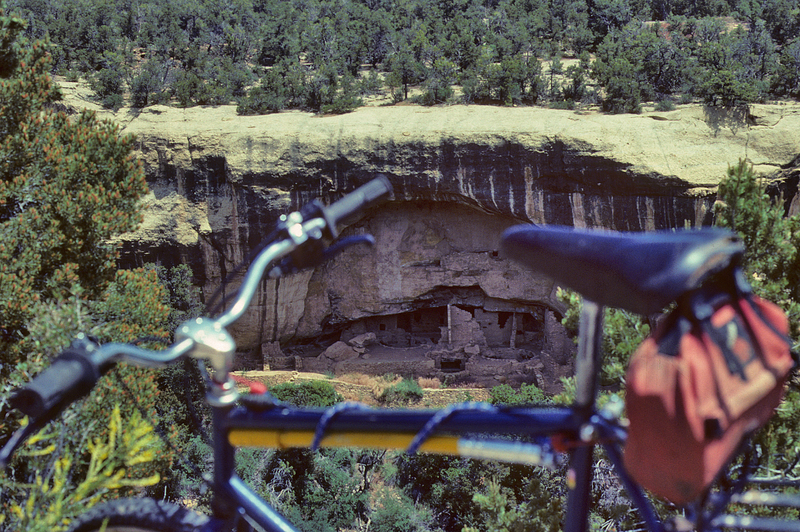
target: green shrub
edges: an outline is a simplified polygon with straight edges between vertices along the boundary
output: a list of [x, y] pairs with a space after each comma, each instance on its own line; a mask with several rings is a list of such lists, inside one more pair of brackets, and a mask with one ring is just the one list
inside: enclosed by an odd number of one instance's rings
[[324, 449], [314, 453], [306, 449], [294, 448], [279, 451], [239, 450], [239, 471], [248, 484], [302, 531], [311, 532], [334, 532], [338, 530], [353, 530], [366, 520], [370, 497], [369, 484], [372, 469], [379, 463], [383, 452], [346, 449]]
[[671, 111], [675, 110], [675, 104], [669, 99], [662, 99], [656, 103], [655, 110], [660, 112], [664, 112]]
[[280, 400], [296, 406], [311, 406], [328, 407], [342, 401], [343, 397], [338, 393], [330, 382], [322, 381], [303, 381], [296, 383], [289, 382], [274, 386], [269, 389], [270, 393]]
[[555, 101], [548, 104], [548, 107], [552, 109], [569, 110], [574, 110], [576, 106], [575, 102], [572, 100], [563, 100], [559, 101]]
[[[629, 358], [650, 332], [650, 327], [645, 317], [628, 311], [616, 308], [606, 308], [604, 316], [604, 333], [602, 341], [602, 350], [604, 357], [600, 375], [600, 384], [616, 388], [621, 386]], [[570, 334], [577, 335], [582, 303], [581, 296], [577, 293], [559, 288], [556, 296], [568, 307], [562, 323]]]
[[[509, 505], [515, 506], [527, 500], [536, 499], [536, 504], [531, 504], [531, 508], [536, 511], [551, 512], [557, 509], [563, 489], [556, 487], [556, 483], [550, 481], [550, 474], [533, 466], [501, 463], [487, 460], [473, 460], [441, 455], [419, 453], [415, 455], [400, 454], [393, 460], [397, 470], [394, 475], [396, 485], [401, 486], [412, 500], [425, 503], [433, 511], [434, 521], [431, 525], [431, 529], [462, 530], [464, 526], [484, 528], [488, 521], [484, 509], [474, 503], [474, 495], [486, 493], [492, 480], [500, 485]], [[531, 525], [527, 530], [546, 530]], [[541, 484], [539, 477], [546, 483]]]
[[370, 515], [371, 530], [375, 532], [411, 532], [428, 530], [428, 524], [432, 518], [430, 510], [422, 506], [416, 505], [410, 497], [395, 487], [386, 487], [377, 493], [376, 499], [373, 505], [374, 509]]
[[359, 473], [358, 454], [350, 449], [332, 449], [314, 455], [313, 470], [303, 487], [302, 500], [298, 501], [301, 515], [300, 528], [308, 532], [333, 532], [346, 529], [351, 529], [366, 507], [369, 495], [365, 488], [364, 479]]
[[123, 57], [118, 54], [111, 52], [105, 52], [103, 55], [102, 68], [93, 75], [89, 77], [90, 86], [100, 99], [104, 107], [115, 111], [122, 107], [124, 103], [123, 93], [125, 87], [124, 80], [127, 75], [128, 69], [125, 65]]
[[342, 114], [350, 112], [363, 104], [362, 100], [355, 95], [349, 92], [341, 92], [336, 95], [331, 103], [322, 105], [319, 111], [323, 114]]
[[259, 86], [250, 90], [245, 98], [241, 99], [237, 107], [237, 113], [240, 115], [256, 115], [267, 114], [277, 112], [285, 108], [286, 104], [286, 98], [280, 95], [268, 92], [267, 88]]
[[479, 532], [483, 530], [490, 532], [507, 532], [529, 530], [556, 532], [560, 530], [561, 512], [563, 505], [563, 497], [557, 496], [557, 490], [553, 490], [552, 483], [543, 482], [541, 479], [533, 477], [526, 493], [530, 498], [521, 503], [511, 500], [507, 493], [496, 480], [490, 481], [486, 493], [476, 493], [473, 498], [473, 502], [482, 512], [483, 522], [481, 527], [465, 527], [461, 532]]
[[166, 66], [162, 64], [163, 62], [155, 59], [151, 59], [143, 64], [141, 69], [132, 79], [130, 83], [130, 88], [132, 103], [133, 106], [139, 108], [154, 104], [159, 102], [168, 101], [169, 94], [165, 89], [165, 79], [167, 72]]
[[504, 384], [494, 387], [490, 391], [490, 402], [493, 404], [500, 404], [512, 406], [517, 406], [541, 403], [546, 402], [546, 397], [542, 391], [532, 384], [527, 384], [523, 383], [519, 389], [515, 389], [508, 385]]
[[388, 387], [380, 394], [379, 399], [382, 403], [403, 405], [420, 401], [423, 397], [423, 391], [419, 384], [414, 380], [406, 378], [396, 384]]
[[204, 90], [204, 85], [202, 80], [193, 72], [180, 70], [176, 75], [171, 88], [179, 107], [190, 107], [197, 104], [197, 96], [201, 94]]

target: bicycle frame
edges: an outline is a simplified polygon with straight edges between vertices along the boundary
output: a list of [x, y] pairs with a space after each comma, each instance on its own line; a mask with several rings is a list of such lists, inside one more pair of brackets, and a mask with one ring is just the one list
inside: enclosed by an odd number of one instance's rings
[[[186, 356], [207, 362], [212, 371], [206, 378], [208, 386], [207, 400], [212, 410], [214, 460], [212, 518], [209, 530], [222, 530], [240, 517], [270, 532], [288, 532], [296, 529], [243, 482], [235, 472], [235, 448], [243, 446], [276, 448], [334, 446], [416, 450], [466, 457], [546, 466], [558, 453], [537, 443], [526, 443], [523, 438], [553, 438], [566, 445], [561, 450], [569, 455], [568, 490], [565, 532], [584, 532], [588, 527], [594, 447], [602, 443], [623, 484], [650, 531], [661, 532], [663, 528], [644, 493], [623, 469], [620, 449], [626, 433], [614, 417], [596, 410], [598, 371], [601, 365], [602, 307], [585, 300], [581, 320], [576, 373], [577, 396], [574, 405], [516, 408], [466, 404], [439, 411], [374, 409], [338, 407], [331, 409], [298, 408], [272, 403], [255, 409], [245, 401], [238, 405], [240, 396], [230, 375], [236, 345], [225, 328], [239, 318], [251, 301], [265, 270], [300, 247], [321, 227], [319, 217], [306, 222], [291, 215], [284, 220], [289, 237], [278, 240], [263, 249], [248, 270], [232, 306], [217, 319], [200, 318], [187, 322], [177, 329], [175, 344], [162, 351], [153, 351], [127, 344], [107, 344], [91, 349], [86, 356], [97, 368], [106, 368], [121, 360], [143, 366], [162, 367]], [[50, 413], [26, 427], [4, 451], [4, 461], [22, 440], [49, 419]], [[464, 433], [485, 438], [463, 437]]]
[[[225, 530], [240, 519], [271, 532], [290, 532], [296, 528], [262, 499], [235, 473], [235, 448], [249, 446], [282, 449], [292, 447], [359, 447], [428, 452], [533, 465], [554, 466], [558, 457], [567, 454], [567, 503], [563, 532], [586, 532], [589, 523], [595, 446], [602, 447], [649, 532], [662, 532], [666, 530], [643, 491], [625, 470], [621, 450], [627, 434], [616, 412], [597, 409], [598, 376], [602, 361], [603, 307], [584, 298], [575, 368], [576, 396], [572, 406], [503, 407], [479, 403], [466, 403], [439, 410], [404, 410], [374, 409], [346, 403], [329, 408], [299, 408], [281, 404], [268, 396], [240, 396], [231, 375], [236, 344], [226, 329], [247, 310], [268, 267], [272, 277], [321, 263], [327, 256], [352, 243], [369, 242], [371, 237], [348, 238], [326, 249], [321, 241], [336, 239], [336, 223], [368, 206], [391, 191], [390, 183], [380, 177], [327, 207], [312, 203], [311, 209], [281, 217], [279, 227], [251, 263], [231, 306], [217, 318], [197, 318], [178, 327], [175, 344], [160, 352], [125, 344], [98, 345], [82, 335], [47, 368], [13, 396], [14, 406], [33, 420], [16, 432], [0, 451], [0, 466], [5, 466], [19, 445], [93, 387], [99, 377], [120, 360], [142, 366], [161, 367], [187, 357], [205, 361], [212, 372], [204, 372], [208, 387], [207, 400], [212, 411], [214, 471], [211, 483], [213, 516], [205, 530]], [[699, 514], [698, 523], [712, 530], [730, 527], [759, 530], [789, 530], [800, 532], [800, 523], [784, 522], [779, 525], [749, 517], [718, 515], [727, 502], [747, 502], [747, 497], [734, 500], [728, 493], [711, 500], [719, 511]], [[726, 259], [740, 252], [741, 244], [714, 241], [700, 270], [692, 261], [681, 270], [685, 284], [714, 264], [717, 251]], [[583, 287], [611, 305], [615, 299], [594, 289], [604, 284], [590, 282]], [[776, 504], [800, 508], [800, 498], [772, 498]], [[659, 293], [664, 305], [681, 293]]]
[[[567, 442], [569, 447], [568, 497], [564, 532], [582, 532], [587, 529], [590, 507], [594, 445], [601, 442], [622, 483], [647, 526], [653, 532], [661, 532], [663, 527], [646, 496], [624, 470], [620, 448], [626, 435], [610, 416], [596, 411], [597, 375], [602, 356], [599, 348], [602, 335], [602, 307], [585, 301], [581, 320], [579, 350], [576, 366], [577, 395], [572, 406], [495, 407], [472, 410], [468, 403], [461, 409], [456, 405], [452, 409], [416, 447], [421, 451], [476, 458], [489, 458], [518, 463], [543, 463], [536, 444], [468, 438], [459, 435], [513, 435], [537, 438], [557, 436]], [[291, 532], [294, 527], [250, 489], [236, 474], [234, 456], [236, 447], [261, 447], [281, 449], [292, 447], [354, 447], [404, 450], [410, 448], [441, 411], [374, 409], [365, 407], [301, 408], [278, 404], [257, 408], [233, 405], [238, 394], [232, 387], [212, 386], [208, 396], [213, 412], [214, 478], [213, 482], [214, 508], [219, 525], [240, 514], [249, 521], [270, 532]]]

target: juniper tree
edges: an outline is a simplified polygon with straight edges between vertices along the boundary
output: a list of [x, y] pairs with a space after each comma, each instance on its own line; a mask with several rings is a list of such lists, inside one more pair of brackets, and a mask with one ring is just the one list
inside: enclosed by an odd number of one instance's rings
[[2, 15], [0, 19], [0, 161], [0, 349], [3, 363], [18, 355], [13, 346], [26, 334], [25, 323], [30, 318], [33, 303], [67, 296], [74, 285], [80, 285], [89, 297], [98, 297], [116, 274], [116, 248], [111, 242], [112, 237], [133, 229], [141, 220], [136, 203], [148, 188], [140, 165], [131, 154], [133, 138], [120, 135], [116, 125], [99, 120], [89, 111], [71, 117], [53, 105], [60, 97], [59, 89], [49, 75], [50, 61], [45, 41], [29, 42], [21, 34], [25, 26], [21, 19]]
[[[120, 135], [118, 127], [86, 111], [70, 117], [55, 107], [60, 92], [49, 74], [51, 62], [45, 41], [29, 42], [23, 35], [25, 23], [19, 17], [7, 16], [0, 1], [0, 352], [0, 406], [4, 407], [12, 389], [30, 379], [79, 331], [97, 335], [103, 341], [130, 341], [144, 335], [168, 336], [162, 328], [170, 313], [155, 271], [118, 272], [113, 237], [134, 228], [139, 222], [138, 199], [148, 190], [141, 167], [132, 154], [133, 138]], [[112, 380], [101, 383], [99, 395], [86, 402], [87, 407], [67, 411], [64, 423], [55, 423], [28, 448], [21, 449], [20, 457], [0, 479], [1, 530], [60, 530], [70, 516], [85, 509], [87, 504], [110, 496], [110, 490], [153, 483], [171, 458], [159, 441], [146, 435], [149, 429], [136, 419], [135, 410]], [[140, 369], [124, 369], [116, 375], [142, 400], [142, 410], [152, 414], [158, 395], [153, 374]], [[132, 460], [110, 435], [116, 430], [141, 435], [144, 455]], [[19, 417], [2, 407], [0, 437], [4, 440], [19, 424]], [[107, 414], [117, 402], [123, 418], [132, 420], [124, 430], [111, 424]], [[56, 500], [63, 493], [81, 493], [90, 486], [92, 492], [78, 499]], [[58, 489], [45, 489], [50, 481], [68, 483]], [[103, 474], [92, 468], [98, 459], [104, 464]], [[59, 458], [52, 454], [55, 447], [64, 452]], [[98, 478], [117, 480], [97, 483]]]

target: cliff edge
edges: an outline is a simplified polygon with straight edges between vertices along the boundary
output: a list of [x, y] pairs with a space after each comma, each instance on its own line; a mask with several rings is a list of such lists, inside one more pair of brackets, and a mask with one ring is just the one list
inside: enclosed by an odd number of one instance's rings
[[[371, 232], [378, 242], [373, 250], [353, 249], [314, 271], [263, 284], [253, 310], [233, 330], [241, 349], [257, 359], [312, 339], [327, 338], [333, 343], [373, 332], [385, 347], [424, 347], [437, 371], [476, 371], [468, 357], [514, 347], [509, 356], [529, 369], [533, 359], [555, 361], [537, 380], [556, 378], [570, 346], [558, 324], [562, 309], [552, 282], [496, 256], [499, 233], [515, 223], [530, 222], [639, 231], [711, 224], [716, 186], [730, 165], [747, 158], [762, 174], [795, 176], [781, 190], [788, 199], [796, 195], [797, 172], [791, 173], [800, 152], [800, 102], [752, 106], [747, 113], [686, 104], [668, 112], [647, 111], [637, 115], [610, 115], [531, 107], [509, 108], [482, 106], [423, 107], [410, 105], [363, 107], [345, 115], [321, 116], [295, 111], [262, 116], [238, 117], [233, 106], [179, 108], [159, 106], [110, 113], [97, 108], [79, 85], [61, 82], [67, 107], [93, 107], [137, 138], [136, 151], [144, 165], [151, 191], [144, 202], [145, 220], [139, 230], [121, 237], [125, 265], [157, 261], [167, 266], [188, 261], [206, 295], [215, 289], [271, 229], [277, 217], [317, 197], [330, 201], [382, 172], [394, 184], [393, 202], [369, 212], [343, 233]], [[457, 322], [468, 334], [457, 344], [444, 345], [444, 324]], [[340, 352], [325, 363], [346, 365]], [[363, 353], [355, 363], [366, 365]]]

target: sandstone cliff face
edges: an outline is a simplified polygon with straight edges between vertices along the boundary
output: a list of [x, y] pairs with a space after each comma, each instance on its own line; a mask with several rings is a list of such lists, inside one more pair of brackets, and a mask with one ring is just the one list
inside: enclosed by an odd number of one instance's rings
[[[184, 109], [152, 106], [135, 115], [121, 113], [113, 117], [138, 139], [138, 155], [144, 162], [150, 187], [144, 226], [122, 239], [127, 264], [157, 260], [166, 265], [189, 261], [208, 295], [269, 231], [276, 218], [318, 196], [328, 201], [383, 172], [396, 187], [392, 203], [371, 212], [344, 232], [372, 232], [377, 238], [376, 249], [353, 249], [318, 270], [265, 284], [251, 313], [234, 331], [242, 349], [258, 353], [261, 344], [306, 340], [381, 316], [398, 316], [452, 305], [502, 314], [500, 322], [517, 313], [529, 315], [529, 332], [543, 329], [561, 310], [550, 282], [496, 257], [497, 239], [504, 228], [515, 223], [528, 222], [633, 230], [647, 230], [710, 224], [715, 187], [729, 165], [747, 157], [762, 172], [774, 172], [792, 163], [800, 150], [800, 105], [755, 106], [748, 117], [714, 114], [698, 106], [681, 107], [672, 112], [614, 116], [543, 109], [466, 106], [427, 108], [408, 106], [362, 108], [346, 115], [321, 117], [299, 112], [240, 118], [232, 106]], [[514, 331], [524, 334], [522, 321]]]

